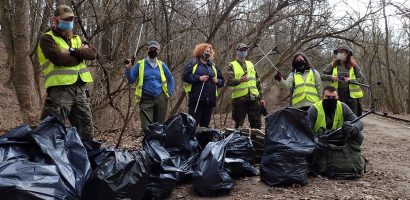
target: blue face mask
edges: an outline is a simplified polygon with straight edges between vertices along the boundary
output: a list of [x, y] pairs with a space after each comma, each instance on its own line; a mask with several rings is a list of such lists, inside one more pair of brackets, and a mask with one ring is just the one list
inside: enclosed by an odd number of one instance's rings
[[57, 28], [63, 30], [67, 31], [71, 31], [74, 27], [74, 21], [69, 21], [59, 20], [59, 22], [57, 26]]
[[238, 57], [243, 58], [245, 58], [247, 56], [248, 52], [246, 51], [238, 51]]

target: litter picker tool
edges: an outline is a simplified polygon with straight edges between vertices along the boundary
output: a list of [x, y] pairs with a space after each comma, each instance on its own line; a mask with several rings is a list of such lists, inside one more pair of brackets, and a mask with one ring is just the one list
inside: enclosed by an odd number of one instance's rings
[[[138, 51], [139, 47], [139, 45], [143, 29], [144, 25], [145, 22], [150, 20], [144, 18], [142, 23], [140, 29], [137, 41], [137, 44], [134, 52], [132, 56], [131, 61], [132, 64], [134, 64], [136, 55]], [[129, 64], [130, 62], [128, 59], [124, 61], [124, 64]]]
[[206, 81], [203, 81], [203, 83], [201, 87], [200, 93], [198, 97], [198, 98], [195, 108], [194, 113], [196, 113], [198, 105], [199, 105], [200, 98], [204, 87], [204, 85]]

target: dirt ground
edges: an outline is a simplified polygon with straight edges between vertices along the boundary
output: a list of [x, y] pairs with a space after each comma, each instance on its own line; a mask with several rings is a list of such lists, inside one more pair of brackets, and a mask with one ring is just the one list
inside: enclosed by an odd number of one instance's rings
[[192, 193], [192, 185], [183, 185], [177, 188], [173, 193], [171, 199], [268, 199], [370, 199], [410, 199], [410, 125], [403, 125], [373, 116], [364, 119], [365, 128], [364, 130], [365, 140], [362, 147], [362, 153], [369, 161], [367, 168], [367, 173], [360, 180], [332, 180], [322, 177], [311, 177], [307, 186], [281, 187], [270, 187], [260, 181], [260, 177], [250, 177], [235, 181], [237, 185], [230, 195], [216, 198], [201, 198]]

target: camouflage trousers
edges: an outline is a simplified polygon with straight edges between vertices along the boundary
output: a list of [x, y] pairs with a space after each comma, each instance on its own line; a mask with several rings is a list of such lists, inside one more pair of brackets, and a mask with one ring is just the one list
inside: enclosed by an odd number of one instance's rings
[[261, 120], [260, 107], [260, 103], [259, 99], [252, 100], [249, 98], [242, 98], [240, 97], [236, 99], [233, 99], [232, 104], [232, 117], [235, 122], [235, 128], [239, 128], [239, 127], [243, 126], [246, 116], [247, 114], [248, 116], [248, 120], [250, 124], [250, 127], [256, 129], [261, 129]]
[[57, 117], [60, 121], [66, 125], [69, 123], [76, 128], [82, 140], [93, 140], [93, 134], [92, 115], [90, 105], [87, 98], [86, 91], [86, 86], [84, 85], [72, 84], [74, 85], [60, 86], [55, 86], [47, 88], [47, 97], [43, 108], [42, 119], [49, 115], [53, 115]]

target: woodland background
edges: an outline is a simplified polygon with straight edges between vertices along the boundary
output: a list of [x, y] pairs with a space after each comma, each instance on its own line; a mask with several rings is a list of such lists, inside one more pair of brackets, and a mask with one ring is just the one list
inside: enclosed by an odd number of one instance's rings
[[[196, 44], [203, 42], [211, 43], [216, 51], [215, 62], [225, 74], [229, 62], [234, 58], [236, 45], [241, 41], [250, 45], [257, 43], [265, 53], [271, 52], [268, 57], [285, 76], [289, 75], [291, 54], [301, 50], [306, 53], [317, 70], [321, 71], [333, 58], [332, 50], [342, 43], [347, 43], [353, 47], [354, 54], [365, 75], [367, 83], [382, 82], [382, 86], [374, 88], [374, 95], [378, 97], [377, 106], [379, 111], [397, 114], [410, 114], [410, 5], [404, 1], [376, 0], [361, 4], [360, 12], [353, 10], [347, 2], [324, 0], [228, 0], [223, 1], [211, 0], [70, 0], [0, 0], [0, 16], [1, 20], [0, 39], [1, 52], [0, 67], [2, 71], [0, 78], [2, 87], [10, 89], [16, 94], [18, 102], [3, 103], [3, 106], [19, 106], [21, 121], [31, 124], [37, 123], [45, 95], [44, 80], [40, 75], [36, 52], [36, 48], [40, 34], [48, 30], [50, 25], [50, 18], [56, 5], [66, 4], [72, 7], [76, 15], [75, 32], [90, 41], [98, 49], [98, 59], [88, 63], [93, 73], [94, 83], [90, 86], [95, 132], [110, 134], [114, 137], [121, 137], [124, 133], [139, 132], [139, 113], [134, 101], [135, 85], [129, 85], [124, 75], [124, 59], [131, 57], [135, 50], [140, 26], [144, 23], [140, 45], [136, 56], [141, 59], [147, 53], [142, 49], [144, 43], [150, 40], [158, 40], [162, 48], [159, 56], [170, 68], [176, 83], [176, 91], [169, 101], [168, 116], [187, 111], [186, 97], [183, 92], [182, 73], [184, 64], [192, 58], [192, 51]], [[255, 67], [263, 82], [269, 113], [289, 103], [288, 90], [280, 87], [273, 79], [275, 71], [268, 59], [264, 59]], [[217, 127], [227, 127], [226, 118], [230, 118], [230, 89], [226, 86], [221, 92], [211, 125]], [[258, 48], [252, 47], [248, 59], [255, 63], [264, 56]], [[7, 125], [8, 116], [2, 116], [2, 130], [12, 128]], [[369, 97], [364, 97], [363, 102], [366, 107], [369, 103]]]

